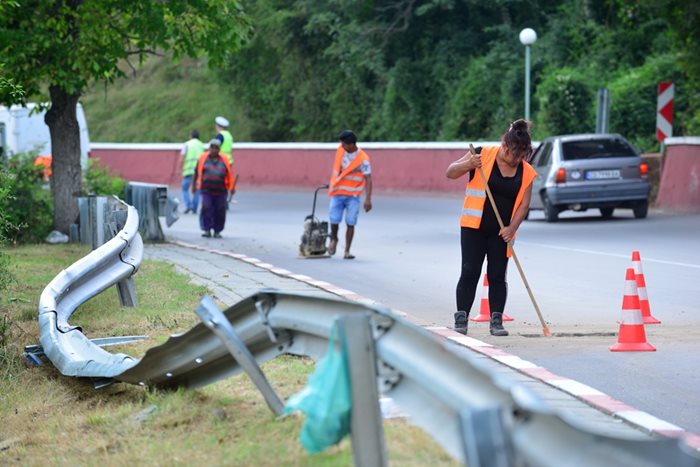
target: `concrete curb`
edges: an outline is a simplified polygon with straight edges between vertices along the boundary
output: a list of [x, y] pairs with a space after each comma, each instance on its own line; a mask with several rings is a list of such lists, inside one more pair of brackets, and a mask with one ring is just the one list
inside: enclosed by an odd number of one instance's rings
[[[636, 409], [594, 388], [574, 380], [554, 374], [545, 368], [502, 350], [492, 345], [471, 337], [462, 335], [447, 327], [425, 327], [441, 338], [485, 355], [496, 361], [528, 376], [560, 390], [584, 402], [597, 410], [622, 420], [648, 433], [664, 437], [682, 439], [690, 448], [700, 451], [700, 435], [688, 431], [645, 412]], [[369, 305], [379, 305], [379, 302], [324, 281], [317, 280], [305, 275], [297, 274], [249, 256], [192, 244], [180, 241], [168, 241], [174, 245], [221, 255], [249, 263], [283, 277], [291, 278], [347, 299]], [[407, 319], [412, 318], [407, 313], [394, 309], [390, 309], [396, 314]]]

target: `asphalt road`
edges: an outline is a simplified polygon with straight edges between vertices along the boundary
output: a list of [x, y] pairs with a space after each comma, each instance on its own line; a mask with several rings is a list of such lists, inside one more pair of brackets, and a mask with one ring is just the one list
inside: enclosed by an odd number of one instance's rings
[[[516, 320], [505, 324], [512, 336], [498, 338], [488, 335], [488, 324], [472, 323], [468, 334], [545, 367], [560, 375], [583, 382], [623, 402], [690, 431], [700, 433], [700, 251], [696, 247], [700, 231], [700, 215], [681, 215], [651, 210], [648, 219], [636, 220], [628, 210], [619, 210], [611, 220], [603, 220], [597, 211], [582, 213], [562, 213], [560, 223], [547, 224], [539, 211], [521, 226], [515, 248], [536, 299], [554, 337], [546, 338], [515, 265], [511, 260], [508, 273], [509, 295], [505, 312]], [[183, 215], [177, 223], [165, 230], [167, 236], [246, 254], [287, 269], [335, 284], [412, 315], [419, 324], [452, 326], [455, 307], [454, 291], [460, 270], [458, 216], [462, 205], [459, 196], [374, 195], [372, 212], [361, 213], [352, 250], [355, 260], [342, 260], [342, 253], [328, 259], [298, 259], [298, 249], [304, 218], [312, 210], [313, 189], [307, 192], [253, 191], [237, 193], [221, 240], [200, 238], [195, 215]], [[654, 352], [611, 353], [607, 348], [616, 342], [624, 285], [625, 269], [631, 266], [632, 250], [640, 251], [653, 315], [663, 324], [646, 326], [647, 341], [658, 349]], [[321, 193], [316, 213], [327, 220], [327, 197]], [[478, 316], [480, 291], [470, 314]], [[344, 245], [344, 230], [341, 226], [340, 253]]]

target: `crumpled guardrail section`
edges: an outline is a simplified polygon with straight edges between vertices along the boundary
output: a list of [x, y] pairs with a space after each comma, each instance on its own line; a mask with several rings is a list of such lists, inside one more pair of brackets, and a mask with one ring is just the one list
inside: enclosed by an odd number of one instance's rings
[[[244, 368], [221, 338], [211, 329], [226, 320], [230, 331], [251, 358], [247, 365], [260, 364], [284, 353], [320, 358], [326, 351], [333, 323], [363, 315], [369, 329], [369, 341], [376, 370], [365, 380], [352, 382], [365, 389], [376, 382], [381, 393], [393, 399], [402, 410], [455, 458], [470, 465], [605, 466], [700, 466], [700, 456], [678, 440], [650, 438], [642, 434], [632, 439], [620, 439], [595, 431], [567, 413], [555, 411], [526, 387], [436, 337], [428, 331], [404, 320], [384, 308], [310, 294], [264, 290], [237, 303], [215, 317], [200, 317], [203, 322], [149, 350], [140, 361], [123, 354], [110, 354], [87, 339], [78, 328], [69, 325], [68, 319], [80, 304], [135, 272], [142, 259], [143, 245], [137, 232], [138, 218], [135, 208], [129, 206], [126, 224], [116, 237], [60, 273], [42, 292], [39, 310], [42, 345], [47, 356], [64, 375], [90, 377], [158, 387], [201, 387], [241, 372]], [[362, 444], [363, 432], [353, 430], [353, 448]], [[367, 456], [378, 460], [372, 465], [383, 465], [380, 447]], [[259, 377], [256, 384], [263, 391], [264, 385]]]
[[[456, 459], [471, 465], [507, 466], [511, 465], [570, 466], [601, 465], [699, 466], [700, 457], [672, 439], [653, 439], [640, 434], [636, 439], [621, 439], [596, 432], [567, 413], [555, 411], [530, 390], [495, 369], [486, 367], [470, 355], [456, 352], [455, 346], [438, 340], [432, 333], [398, 317], [388, 309], [306, 293], [291, 293], [266, 288], [232, 306], [222, 313], [259, 364], [286, 353], [319, 359], [326, 351], [332, 326], [340, 317], [369, 312], [378, 368], [377, 382], [382, 394], [393, 399], [412, 422], [423, 429]], [[188, 331], [172, 337], [162, 345], [149, 349], [140, 362], [114, 378], [119, 381], [164, 388], [176, 387], [197, 388], [241, 372], [243, 368], [203, 322]]]
[[127, 210], [128, 214], [124, 227], [110, 240], [58, 274], [46, 287], [40, 296], [39, 311], [40, 342], [46, 355], [61, 373], [68, 376], [91, 377], [109, 377], [120, 373], [137, 363], [136, 359], [124, 354], [111, 354], [89, 340], [79, 327], [71, 326], [68, 321], [71, 316], [80, 305], [118, 282], [133, 275], [140, 265], [143, 257], [143, 242], [138, 231], [139, 217], [135, 208], [117, 200], [119, 208]]

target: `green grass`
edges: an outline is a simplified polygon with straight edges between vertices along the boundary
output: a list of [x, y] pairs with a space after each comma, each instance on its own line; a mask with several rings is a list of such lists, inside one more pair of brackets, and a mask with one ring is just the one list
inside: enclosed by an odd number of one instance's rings
[[[127, 384], [116, 384], [96, 391], [88, 380], [62, 376], [49, 362], [39, 367], [25, 365], [20, 357], [24, 345], [38, 343], [37, 311], [39, 295], [56, 274], [90, 251], [82, 246], [41, 246], [6, 248], [16, 281], [0, 301], [0, 317], [10, 325], [4, 330], [0, 357], [0, 465], [238, 465], [327, 466], [352, 465], [352, 448], [348, 439], [318, 455], [308, 455], [299, 444], [298, 436], [304, 418], [295, 416], [276, 418], [267, 407], [263, 398], [246, 375], [242, 374], [196, 390], [159, 391]], [[172, 333], [186, 330], [199, 321], [193, 311], [205, 289], [189, 282], [189, 278], [176, 272], [173, 266], [163, 262], [145, 261], [134, 278], [139, 304], [136, 308], [121, 308], [115, 288], [107, 290], [80, 307], [69, 322], [81, 326], [89, 337], [136, 334], [148, 334], [151, 340], [107, 349], [112, 352], [122, 352], [137, 357]], [[390, 463], [403, 466], [456, 465], [432, 439], [404, 421], [393, 419], [384, 423]], [[303, 387], [314, 365], [310, 359], [282, 356], [264, 364], [263, 371], [284, 400]]]
[[167, 57], [151, 57], [135, 73], [131, 70], [126, 71], [127, 76], [112, 84], [96, 83], [81, 98], [87, 121], [91, 142], [183, 142], [189, 139], [190, 131], [195, 128], [199, 130], [203, 142], [215, 137], [214, 117], [224, 115], [231, 123], [231, 131], [236, 141], [250, 141], [250, 131], [247, 119], [236, 104], [234, 93], [214, 75], [221, 72], [208, 69], [203, 60], [186, 59], [176, 64]]

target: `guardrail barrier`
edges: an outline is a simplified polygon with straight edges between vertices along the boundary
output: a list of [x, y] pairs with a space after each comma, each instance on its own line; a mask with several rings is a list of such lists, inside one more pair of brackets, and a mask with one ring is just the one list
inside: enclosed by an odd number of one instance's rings
[[136, 208], [140, 217], [139, 229], [144, 235], [145, 241], [161, 242], [165, 241], [164, 234], [160, 225], [159, 217], [165, 217], [168, 228], [179, 219], [177, 208], [179, 204], [178, 199], [168, 195], [168, 189], [167, 185], [129, 181], [125, 188], [125, 201]]
[[581, 424], [567, 412], [554, 411], [531, 390], [446, 341], [438, 340], [434, 334], [395, 315], [389, 309], [308, 293], [292, 293], [270, 289], [262, 290], [221, 312], [207, 296], [196, 310], [202, 322], [182, 334], [175, 335], [163, 344], [149, 349], [140, 361], [123, 354], [108, 354], [66, 321], [78, 305], [137, 270], [144, 249], [136, 230], [139, 220], [130, 206], [126, 226], [117, 236], [58, 275], [45, 289], [38, 309], [43, 351], [64, 375], [97, 377], [97, 387], [117, 381], [162, 388], [197, 388], [245, 371], [256, 385], [273, 413], [280, 414], [283, 404], [259, 365], [284, 353], [320, 359], [326, 351], [331, 330], [335, 323], [342, 327], [351, 343], [348, 354], [352, 392], [352, 440], [355, 465], [386, 466], [382, 421], [378, 401], [379, 394], [391, 397], [412, 422], [432, 436], [451, 456], [470, 466], [700, 466], [700, 454], [676, 439], [622, 439], [599, 433]]

